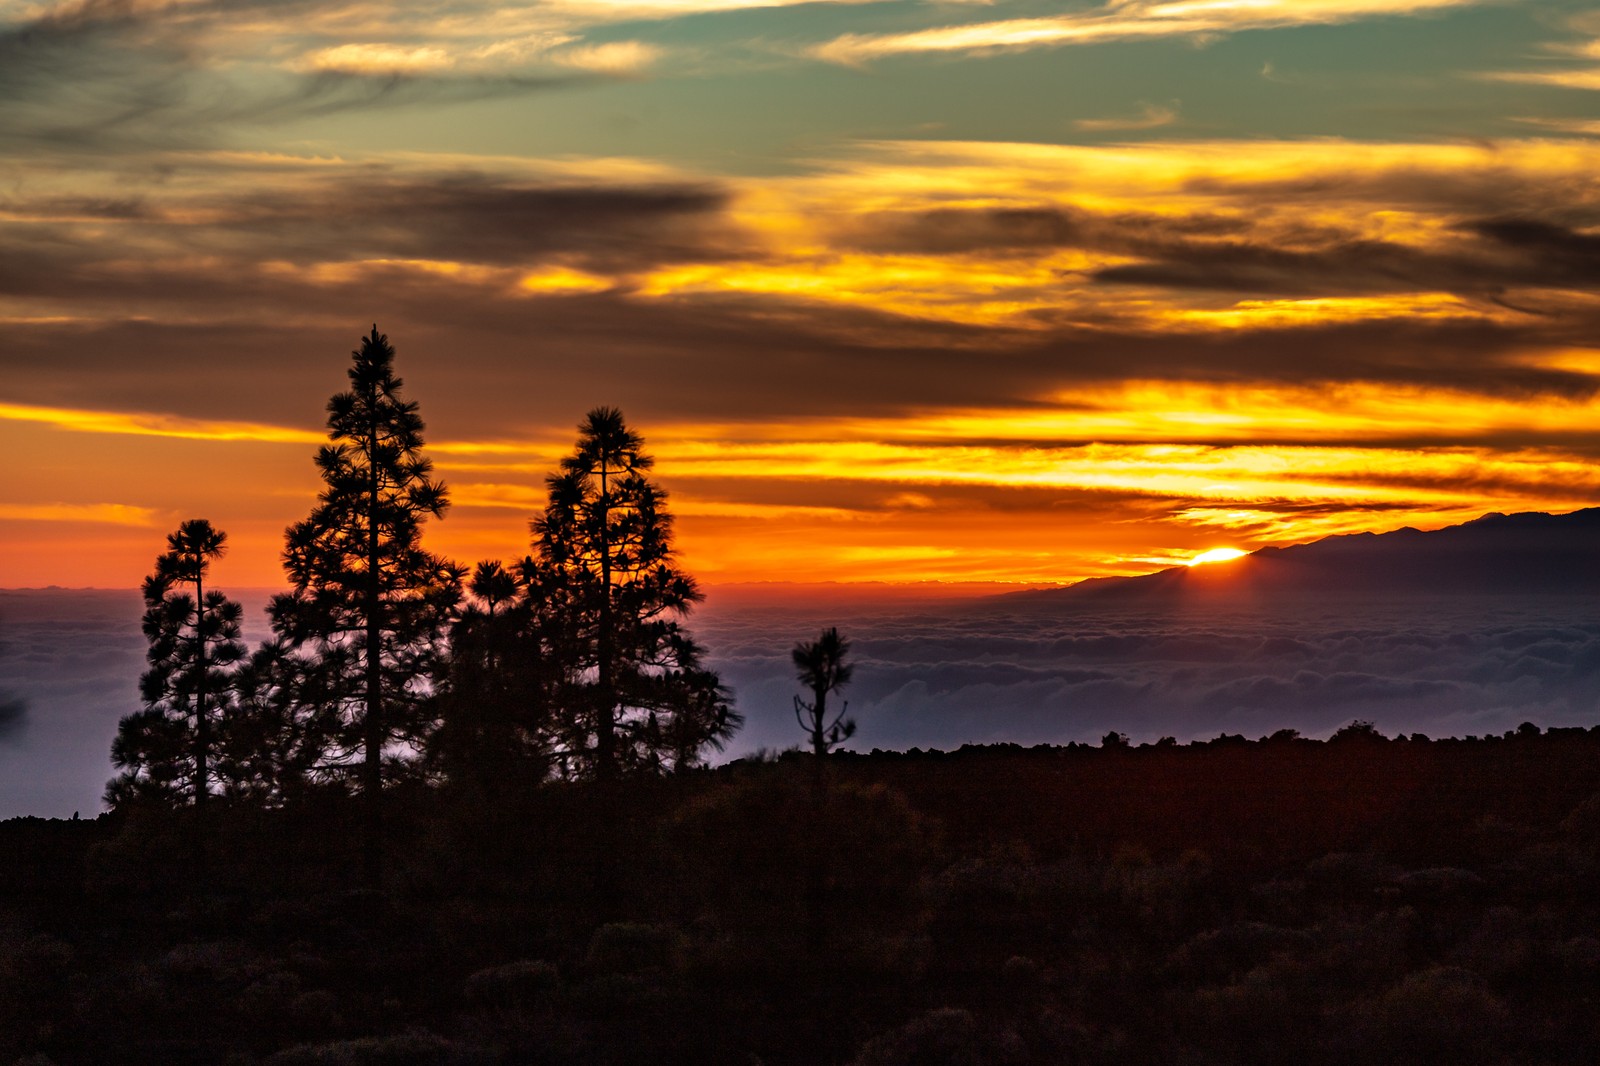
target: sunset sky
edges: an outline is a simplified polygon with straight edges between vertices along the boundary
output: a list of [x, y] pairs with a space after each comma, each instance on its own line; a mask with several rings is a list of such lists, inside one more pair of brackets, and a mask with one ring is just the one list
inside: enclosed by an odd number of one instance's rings
[[10, 460], [0, 501], [0, 586], [135, 586], [180, 520], [204, 516], [231, 535], [218, 580], [234, 586], [279, 586], [282, 530], [311, 509], [327, 397], [343, 388], [350, 352], [374, 322], [389, 337], [454, 505], [426, 543], [463, 561], [521, 556], [544, 483], [589, 407], [616, 404], [646, 439], [671, 498], [682, 562], [703, 581], [1064, 581], [1153, 570], [1219, 547], [1249, 549], [1359, 530], [1446, 526], [1493, 510], [1571, 510], [1600, 502], [1600, 16], [1590, 0], [1065, 0], [857, 0], [451, 0], [426, 6], [369, 0], [0, 0], [0, 443]]

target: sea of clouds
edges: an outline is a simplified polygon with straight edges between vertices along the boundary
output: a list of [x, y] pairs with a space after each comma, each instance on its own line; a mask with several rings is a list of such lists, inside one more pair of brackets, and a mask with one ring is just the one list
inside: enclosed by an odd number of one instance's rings
[[1005, 601], [949, 602], [918, 609], [817, 613], [750, 606], [707, 610], [698, 630], [748, 720], [729, 753], [794, 745], [799, 734], [791, 711], [796, 685], [787, 658], [794, 640], [833, 623], [852, 639], [857, 671], [848, 694], [859, 727], [854, 748], [954, 748], [966, 743], [1097, 743], [1108, 731], [1124, 732], [1136, 743], [1171, 735], [1182, 741], [1238, 732], [1253, 739], [1284, 727], [1322, 737], [1355, 719], [1372, 720], [1385, 734], [1467, 735], [1506, 731], [1527, 720], [1546, 726], [1600, 723], [1600, 622], [1580, 599], [1543, 600], [1444, 600], [1421, 604], [1345, 604], [1292, 617], [1244, 610], [1175, 615], [1130, 608], [1079, 609]]
[[[1096, 743], [1109, 731], [1123, 732], [1137, 744], [1171, 734], [1182, 742], [1236, 732], [1254, 738], [1284, 727], [1321, 737], [1357, 718], [1373, 721], [1386, 735], [1419, 732], [1434, 736], [1499, 733], [1528, 721], [1544, 726], [1600, 723], [1600, 621], [1583, 597], [1441, 599], [1424, 603], [1340, 604], [1285, 614], [1248, 609], [1161, 613], [1146, 607], [1075, 607], [1059, 599], [952, 599], [829, 595], [810, 602], [787, 591], [714, 590], [689, 623], [746, 720], [719, 760], [794, 746], [802, 741], [792, 702], [801, 691], [788, 655], [795, 643], [836, 625], [851, 642], [856, 674], [845, 695], [859, 730], [848, 746], [858, 749], [955, 748], [967, 743]], [[141, 601], [134, 590], [0, 590], [0, 817], [98, 813], [118, 718], [136, 708], [146, 643], [139, 626]], [[243, 594], [255, 638], [265, 634], [260, 594]]]

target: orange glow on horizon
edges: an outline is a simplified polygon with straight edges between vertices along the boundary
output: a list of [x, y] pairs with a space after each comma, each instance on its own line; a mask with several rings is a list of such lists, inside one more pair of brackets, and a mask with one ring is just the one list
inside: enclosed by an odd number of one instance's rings
[[[1598, 412], [1592, 399], [1537, 405], [1455, 392], [1352, 387], [1334, 391], [1135, 383], [1068, 394], [1054, 410], [948, 412], [787, 423], [668, 423], [640, 425], [677, 521], [679, 558], [704, 581], [970, 581], [1066, 583], [1087, 577], [1136, 574], [1189, 561], [1221, 532], [1252, 547], [1407, 525], [1433, 529], [1495, 510], [1574, 510], [1600, 497], [1600, 468], [1563, 441], [1580, 439]], [[12, 551], [0, 584], [136, 585], [168, 530], [187, 517], [205, 516], [230, 533], [233, 550], [218, 576], [242, 586], [277, 584], [282, 530], [308, 509], [318, 487], [309, 457], [324, 435], [289, 427], [203, 422], [134, 414], [0, 405], [0, 443], [37, 449], [28, 433], [50, 432], [64, 470], [106, 469], [104, 478], [78, 480], [76, 499], [48, 463], [29, 471], [0, 515]], [[527, 442], [437, 436], [430, 449], [452, 494], [451, 511], [426, 529], [429, 546], [457, 559], [518, 558], [528, 550], [527, 522], [544, 502], [544, 478], [571, 444], [553, 429]], [[170, 479], [193, 448], [208, 448], [208, 464], [249, 474], [206, 489]], [[1517, 448], [1462, 445], [1451, 440], [1489, 431], [1523, 434]]]

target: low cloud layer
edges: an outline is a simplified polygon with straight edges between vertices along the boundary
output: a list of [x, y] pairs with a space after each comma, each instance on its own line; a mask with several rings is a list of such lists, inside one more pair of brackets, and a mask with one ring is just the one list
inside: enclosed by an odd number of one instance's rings
[[0, 675], [8, 697], [27, 705], [26, 718], [0, 731], [0, 818], [28, 814], [69, 818], [76, 810], [88, 817], [100, 809], [99, 797], [110, 775], [109, 750], [120, 717], [138, 707], [137, 681], [143, 668], [146, 643], [140, 629], [141, 599], [135, 590], [120, 592], [68, 591], [0, 592]]
[[0, 691], [0, 743], [21, 730], [25, 723], [27, 712], [27, 704], [23, 701]]
[[1355, 719], [1371, 720], [1387, 735], [1418, 732], [1437, 737], [1501, 733], [1527, 720], [1543, 725], [1592, 725], [1600, 708], [1600, 628], [1578, 604], [1507, 600], [1461, 604], [1448, 611], [1389, 604], [1288, 618], [1227, 611], [1193, 618], [1147, 616], [1136, 611], [1043, 613], [969, 603], [905, 613], [793, 612], [788, 620], [754, 610], [720, 613], [713, 598], [697, 630], [737, 693], [748, 722], [730, 752], [789, 747], [801, 740], [788, 709], [797, 688], [786, 662], [790, 646], [831, 624], [853, 640], [857, 670], [848, 697], [859, 728], [856, 749], [956, 748], [965, 743], [1094, 743], [1113, 730], [1145, 743], [1170, 735], [1184, 742], [1237, 732], [1253, 739], [1287, 727], [1321, 738]]
[[[791, 705], [800, 690], [788, 655], [794, 644], [834, 625], [851, 641], [856, 672], [845, 696], [859, 728], [854, 749], [956, 748], [965, 743], [1097, 743], [1109, 731], [1125, 732], [1136, 744], [1169, 735], [1185, 741], [1236, 733], [1255, 738], [1287, 727], [1320, 738], [1355, 719], [1372, 720], [1385, 735], [1419, 732], [1436, 737], [1501, 733], [1527, 720], [1543, 726], [1592, 725], [1600, 711], [1600, 626], [1582, 604], [1555, 598], [1492, 598], [1424, 608], [1393, 603], [1303, 610], [1298, 617], [1211, 609], [1195, 616], [1155, 616], [1135, 610], [1017, 607], [1013, 600], [884, 598], [837, 592], [812, 606], [792, 589], [784, 596], [715, 589], [689, 622], [747, 721], [719, 759], [796, 746], [802, 739]], [[26, 727], [0, 733], [0, 817], [94, 812], [110, 768], [107, 754], [119, 717], [135, 708], [144, 652], [137, 592], [45, 591], [0, 593], [7, 622], [0, 663], [12, 692], [30, 705]], [[255, 637], [263, 636], [259, 595], [246, 596]]]

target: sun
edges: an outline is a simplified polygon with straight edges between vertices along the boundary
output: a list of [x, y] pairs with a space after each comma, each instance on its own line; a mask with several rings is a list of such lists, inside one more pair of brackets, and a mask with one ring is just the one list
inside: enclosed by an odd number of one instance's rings
[[1202, 552], [1187, 561], [1186, 565], [1190, 566], [1229, 561], [1243, 557], [1248, 553], [1239, 549], [1227, 547], [1219, 547]]

